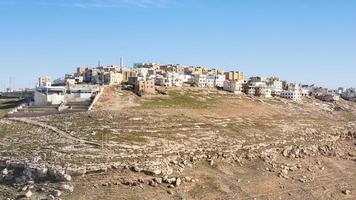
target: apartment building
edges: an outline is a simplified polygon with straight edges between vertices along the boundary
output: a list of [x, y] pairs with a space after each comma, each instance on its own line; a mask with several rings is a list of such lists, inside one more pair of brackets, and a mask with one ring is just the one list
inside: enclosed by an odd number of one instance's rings
[[281, 92], [280, 96], [281, 98], [290, 99], [294, 101], [299, 101], [301, 98], [300, 91], [298, 90], [285, 90]]
[[267, 87], [256, 87], [255, 90], [255, 96], [259, 96], [267, 98], [272, 97], [271, 93], [272, 95], [272, 93], [271, 89]]
[[245, 79], [246, 78], [244, 73], [243, 72], [235, 71], [229, 71], [231, 72], [226, 72], [224, 73], [225, 77], [226, 80], [235, 81], [244, 81]]
[[109, 85], [118, 85], [122, 83], [123, 81], [123, 75], [122, 73], [114, 72], [108, 72], [104, 73], [104, 84]]
[[223, 74], [224, 72], [221, 70], [217, 69], [213, 68], [215, 69], [210, 69], [208, 70], [208, 74], [219, 75]]
[[198, 87], [206, 87], [207, 85], [207, 75], [199, 74], [194, 74], [192, 77], [193, 86], [194, 85]]
[[52, 81], [51, 77], [47, 76], [43, 76], [45, 77], [39, 77], [38, 80], [38, 86], [51, 86], [52, 82]]
[[206, 87], [213, 88], [215, 87], [215, 75], [209, 74], [207, 75], [206, 76]]
[[224, 83], [226, 79], [225, 75], [221, 74], [216, 74], [215, 77], [214, 86], [219, 88], [223, 88], [224, 84]]
[[225, 80], [223, 84], [223, 90], [235, 93], [241, 93], [242, 91], [242, 82], [229, 80]]
[[129, 77], [128, 83], [133, 86], [133, 91], [138, 94], [140, 95], [143, 94], [154, 94], [155, 92], [155, 80], [153, 79], [148, 79], [140, 77]]

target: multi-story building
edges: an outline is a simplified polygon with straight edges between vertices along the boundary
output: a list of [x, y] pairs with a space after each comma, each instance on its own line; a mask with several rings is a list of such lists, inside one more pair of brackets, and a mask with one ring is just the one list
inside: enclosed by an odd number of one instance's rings
[[338, 101], [340, 98], [340, 96], [336, 94], [328, 93], [329, 94], [316, 95], [315, 98], [316, 98], [323, 101], [330, 102]]
[[223, 84], [223, 90], [235, 93], [241, 93], [242, 91], [242, 82], [237, 81], [225, 80]]
[[133, 67], [135, 68], [133, 69], [141, 68], [145, 68], [157, 70], [160, 69], [161, 64], [153, 63], [135, 63]]
[[194, 85], [198, 87], [206, 87], [207, 79], [207, 75], [199, 74], [194, 74], [192, 77], [193, 86]]
[[224, 73], [225, 75], [226, 80], [235, 81], [245, 81], [245, 74], [243, 72], [235, 71], [229, 71], [231, 72], [226, 72]]
[[108, 72], [104, 73], [104, 84], [109, 85], [118, 85], [122, 83], [123, 79], [123, 75], [122, 73], [114, 72]]
[[299, 101], [301, 98], [300, 91], [298, 90], [285, 90], [281, 92], [280, 97], [283, 98], [290, 99], [294, 101]]
[[128, 82], [130, 76], [131, 77], [136, 77], [137, 75], [137, 73], [133, 70], [125, 68], [123, 68], [122, 67], [121, 72], [123, 76], [123, 82]]
[[129, 84], [133, 85], [133, 88], [134, 92], [140, 95], [143, 94], [154, 94], [155, 92], [155, 80], [153, 79], [148, 79], [137, 77], [129, 77]]
[[219, 88], [223, 88], [225, 80], [226, 80], [225, 77], [225, 75], [221, 74], [217, 74], [216, 73], [215, 78], [214, 86]]
[[206, 87], [213, 88], [215, 87], [215, 75], [209, 74], [207, 75], [206, 76]]
[[52, 81], [51, 77], [45, 76], [43, 77], [39, 77], [38, 80], [38, 86], [51, 86]]
[[217, 69], [213, 68], [215, 69], [210, 69], [208, 70], [208, 74], [219, 75], [223, 74], [224, 72], [221, 70]]
[[255, 95], [258, 96], [266, 97], [267, 98], [272, 97], [271, 93], [271, 89], [267, 87], [256, 87], [255, 90]]

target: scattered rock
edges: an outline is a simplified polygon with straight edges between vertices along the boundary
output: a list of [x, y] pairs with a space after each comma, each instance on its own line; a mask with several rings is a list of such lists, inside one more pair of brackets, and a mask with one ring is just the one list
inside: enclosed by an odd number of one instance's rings
[[150, 180], [149, 183], [150, 186], [155, 187], [158, 185], [154, 180]]
[[74, 187], [70, 185], [64, 184], [60, 186], [60, 190], [66, 192], [72, 193], [74, 191]]
[[67, 174], [64, 174], [63, 177], [63, 181], [67, 181], [67, 182], [71, 181], [71, 176]]
[[180, 178], [176, 178], [175, 185], [175, 187], [179, 187], [180, 186], [182, 181], [181, 180]]
[[351, 191], [346, 189], [347, 190], [343, 190], [342, 193], [346, 195], [352, 194], [351, 193]]
[[52, 193], [53, 196], [56, 197], [60, 197], [62, 194], [63, 193], [59, 190], [54, 190]]
[[184, 178], [184, 181], [188, 182], [192, 182], [192, 177], [187, 176], [187, 177]]
[[27, 198], [29, 198], [34, 194], [30, 191], [29, 191], [27, 192], [26, 192], [24, 196]]
[[288, 178], [288, 170], [286, 169], [282, 169], [279, 174], [279, 176], [284, 178]]
[[9, 173], [8, 169], [6, 168], [2, 170], [2, 175], [8, 175]]
[[162, 178], [155, 177], [154, 180], [156, 183], [161, 184], [163, 180], [162, 179]]

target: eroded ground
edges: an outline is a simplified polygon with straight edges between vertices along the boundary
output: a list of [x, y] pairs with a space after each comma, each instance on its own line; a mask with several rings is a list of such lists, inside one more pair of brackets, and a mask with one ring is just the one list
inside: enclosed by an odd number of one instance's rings
[[356, 103], [342, 101], [332, 104], [309, 98], [304, 98], [301, 104], [277, 98], [265, 99], [232, 94], [215, 90], [188, 89], [164, 91], [167, 95], [159, 95], [139, 97], [118, 88], [107, 88], [94, 112], [58, 115], [26, 119], [0, 119], [0, 156], [49, 168], [55, 166], [72, 175], [72, 179], [68, 184], [55, 180], [44, 180], [32, 177], [36, 182], [4, 181], [0, 188], [4, 198], [16, 198], [30, 189], [22, 191], [23, 187], [33, 183], [32, 199], [54, 197], [53, 192], [65, 184], [74, 186], [74, 191], [63, 191], [59, 198], [70, 199], [355, 199], [356, 195], [355, 135], [356, 125]]

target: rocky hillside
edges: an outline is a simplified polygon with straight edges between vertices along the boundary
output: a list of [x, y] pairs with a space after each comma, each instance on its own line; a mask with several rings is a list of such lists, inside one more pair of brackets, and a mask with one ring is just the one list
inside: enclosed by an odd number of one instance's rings
[[356, 186], [356, 103], [342, 100], [336, 103], [327, 103], [311, 98], [306, 98], [301, 102], [294, 102], [277, 98], [265, 99], [232, 94], [215, 90], [188, 89], [165, 91], [166, 95], [155, 95], [138, 98], [116, 88], [108, 90], [94, 111], [81, 113], [57, 115], [45, 117], [14, 119], [4, 118], [0, 120], [0, 195], [1, 199], [12, 199], [21, 197], [33, 199], [59, 198], [66, 199], [355, 199]]

